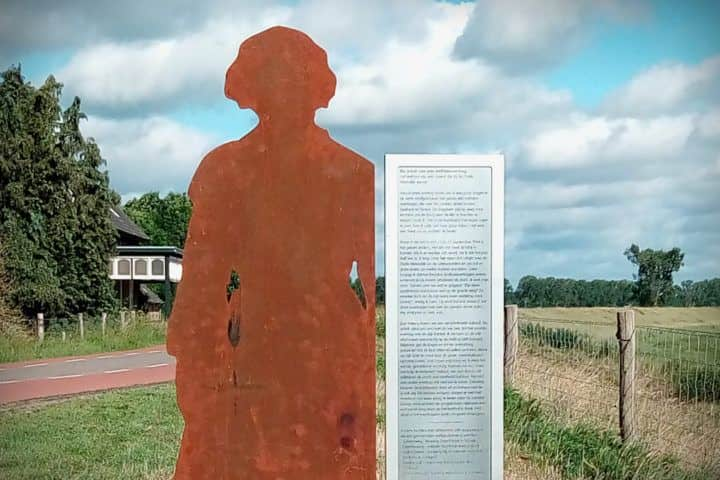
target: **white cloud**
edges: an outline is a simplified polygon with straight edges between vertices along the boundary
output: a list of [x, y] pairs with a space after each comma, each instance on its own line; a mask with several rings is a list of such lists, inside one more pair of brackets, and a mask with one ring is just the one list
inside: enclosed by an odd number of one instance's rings
[[[618, 18], [627, 14], [626, 4], [586, 1], [525, 2], [484, 2], [476, 7], [416, 0], [347, 2], [315, 0], [282, 7], [262, 5], [247, 16], [239, 8], [219, 9], [220, 1], [189, 28], [128, 39], [110, 35], [80, 48], [58, 76], [70, 93], [78, 93], [91, 116], [83, 131], [96, 137], [109, 166], [113, 184], [126, 198], [135, 192], [185, 190], [201, 157], [222, 139], [167, 118], [168, 111], [180, 107], [191, 120], [193, 105], [207, 106], [223, 99], [223, 76], [242, 39], [276, 22], [303, 29], [327, 50], [338, 79], [338, 91], [328, 110], [320, 110], [318, 120], [341, 142], [376, 162], [377, 180], [376, 230], [382, 235], [382, 155], [387, 152], [472, 152], [503, 151], [508, 155], [506, 243], [509, 275], [516, 282], [522, 274], [616, 278], [629, 276], [631, 269], [621, 253], [632, 241], [653, 248], [680, 246], [692, 258], [702, 259], [720, 237], [718, 212], [720, 175], [720, 112], [718, 108], [716, 58], [691, 66], [662, 64], [643, 72], [613, 94], [597, 113], [574, 105], [568, 92], [544, 86], [536, 76], [525, 74], [559, 60], [582, 39], [591, 20], [600, 16]], [[697, 261], [683, 269], [693, 278], [718, 274], [719, 263]], [[377, 258], [382, 261], [383, 238], [378, 236]]]
[[582, 168], [587, 166], [619, 162], [631, 162], [635, 164], [646, 162], [654, 162], [680, 155], [694, 129], [693, 117], [686, 115], [648, 119], [626, 118], [590, 117], [582, 115], [571, 121], [569, 126], [559, 126], [542, 131], [529, 139], [524, 146], [528, 164], [535, 168]]
[[224, 79], [226, 70], [237, 54], [237, 50], [242, 39], [287, 19], [290, 13], [288, 8], [270, 8], [251, 19], [232, 17], [210, 20], [201, 30], [176, 37], [120, 43], [113, 42], [90, 46], [78, 51], [58, 74], [58, 79], [66, 84], [70, 94], [81, 93], [87, 108], [102, 112], [119, 113], [133, 113], [164, 110], [181, 105], [205, 103], [224, 98]]
[[511, 1], [495, 0], [480, 0], [477, 4], [462, 34], [455, 45], [455, 53], [462, 58], [476, 58], [488, 60], [515, 71], [526, 71], [549, 65], [563, 58], [578, 46], [591, 29], [589, 20], [607, 17], [622, 19], [634, 18], [645, 9], [639, 2], [623, 2], [604, 0], [515, 0]]
[[185, 191], [195, 169], [201, 160], [217, 143], [218, 139], [163, 117], [136, 118], [116, 120], [97, 117], [91, 117], [87, 124], [81, 127], [84, 135], [94, 138], [100, 146], [102, 155], [107, 161], [108, 168], [111, 173], [111, 185], [126, 197], [129, 192], [161, 191]]
[[604, 106], [606, 110], [615, 113], [629, 112], [636, 115], [664, 113], [691, 108], [701, 108], [705, 105], [697, 103], [720, 99], [720, 56], [714, 56], [696, 65], [688, 65], [680, 63], [665, 63], [651, 67], [635, 76], [625, 85], [608, 96]]

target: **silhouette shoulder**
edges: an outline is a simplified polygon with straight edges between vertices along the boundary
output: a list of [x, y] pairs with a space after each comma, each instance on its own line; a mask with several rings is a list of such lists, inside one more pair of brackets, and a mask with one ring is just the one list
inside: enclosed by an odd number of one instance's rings
[[356, 152], [334, 140], [328, 136], [328, 140], [332, 149], [334, 150], [333, 159], [346, 167], [352, 169], [354, 175], [358, 175], [362, 177], [367, 177], [374, 178], [374, 165], [372, 162]]
[[197, 199], [196, 197], [202, 195], [202, 192], [208, 188], [218, 185], [227, 183], [229, 174], [237, 170], [238, 164], [244, 159], [247, 147], [242, 140], [236, 140], [218, 146], [205, 155], [198, 166], [190, 184], [189, 195], [191, 199]]

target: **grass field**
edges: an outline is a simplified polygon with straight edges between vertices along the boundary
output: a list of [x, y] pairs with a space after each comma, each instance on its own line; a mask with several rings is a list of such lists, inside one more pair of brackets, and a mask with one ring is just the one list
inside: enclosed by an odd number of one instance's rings
[[[170, 479], [177, 454], [183, 423], [175, 402], [174, 385], [160, 385], [100, 394], [53, 403], [38, 404], [0, 411], [0, 476], [7, 480], [132, 479]], [[650, 478], [661, 480], [697, 480], [711, 478], [700, 472], [692, 475], [676, 465], [672, 458], [652, 455], [641, 447], [623, 447], [614, 435], [586, 426], [566, 426], [557, 423], [533, 401], [524, 398], [514, 391], [507, 391], [506, 396], [506, 479], [552, 479], [601, 478], [605, 479]], [[379, 437], [385, 433], [380, 425]]]
[[[96, 321], [88, 321], [85, 327], [85, 338], [81, 340], [77, 324], [69, 325], [64, 328], [58, 325], [52, 326], [46, 333], [44, 341], [40, 344], [35, 337], [28, 335], [0, 335], [0, 363], [37, 359], [136, 349], [165, 343], [165, 324], [149, 322], [138, 319], [134, 322], [129, 322], [127, 326], [123, 331], [115, 318], [109, 321], [105, 336], [103, 336], [100, 324]], [[62, 335], [63, 330], [66, 334], [66, 338], [63, 342]]]
[[[636, 310], [636, 342], [635, 407], [634, 427], [638, 438], [653, 451], [671, 455], [686, 466], [705, 466], [714, 472], [707, 478], [720, 478], [720, 374], [720, 308], [640, 308]], [[619, 345], [615, 335], [615, 309], [579, 309], [553, 308], [549, 309], [520, 309], [520, 336], [521, 346], [517, 360], [518, 374], [513, 384], [527, 397], [541, 399], [554, 418], [568, 422], [588, 421], [597, 427], [618, 434]]]
[[[673, 307], [632, 307], [636, 313], [635, 317], [637, 326], [649, 326], [702, 331], [720, 333], [720, 307], [691, 307], [687, 308]], [[615, 336], [616, 312], [621, 308], [609, 307], [581, 308], [564, 308], [560, 307], [546, 308], [525, 308], [519, 307], [519, 313], [520, 319], [529, 321], [538, 320], [551, 324], [553, 320], [559, 320], [558, 325], [566, 321], [589, 323], [607, 323], [606, 328], [596, 324], [587, 329], [602, 336]]]

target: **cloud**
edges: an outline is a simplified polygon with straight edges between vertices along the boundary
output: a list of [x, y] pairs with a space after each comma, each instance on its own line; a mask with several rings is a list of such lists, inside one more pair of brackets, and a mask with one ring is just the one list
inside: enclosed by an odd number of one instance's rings
[[[66, 92], [79, 94], [91, 118], [82, 131], [96, 137], [110, 168], [112, 184], [125, 197], [149, 190], [185, 190], [201, 157], [222, 140], [209, 122], [193, 124], [193, 108], [213, 108], [224, 99], [222, 81], [242, 39], [275, 23], [301, 28], [328, 50], [329, 60], [338, 77], [338, 91], [327, 110], [318, 111], [317, 120], [335, 138], [376, 163], [376, 217], [378, 273], [383, 262], [383, 155], [387, 153], [481, 153], [500, 150], [507, 155], [506, 242], [507, 276], [516, 282], [522, 274], [628, 279], [633, 268], [621, 255], [630, 242], [653, 248], [681, 247], [689, 258], [681, 278], [717, 276], [720, 269], [720, 188], [720, 116], [716, 56], [694, 65], [662, 63], [640, 73], [610, 95], [598, 110], [586, 110], [574, 104], [570, 92], [545, 86], [537, 75], [538, 70], [561, 60], [582, 43], [597, 18], [634, 21], [642, 11], [625, 3], [583, 1], [554, 3], [489, 1], [477, 6], [415, 0], [336, 2], [316, 0], [289, 5], [252, 4], [249, 11], [216, 0], [206, 9], [187, 4], [187, 25], [163, 26], [152, 11], [136, 21], [151, 33], [133, 33], [122, 22], [84, 14], [98, 34], [72, 37], [80, 46], [57, 77], [66, 84]], [[184, 124], [171, 118], [180, 107]]]
[[629, 112], [635, 115], [644, 115], [701, 109], [710, 102], [717, 104], [720, 99], [720, 56], [713, 56], [696, 65], [689, 65], [681, 63], [664, 63], [651, 67], [632, 78], [628, 83], [609, 95], [604, 104], [605, 111], [617, 114]]
[[133, 192], [161, 191], [186, 191], [193, 173], [202, 158], [218, 143], [216, 138], [162, 117], [111, 119], [99, 117], [90, 117], [89, 121], [81, 127], [84, 135], [95, 139], [101, 149], [102, 156], [106, 159], [108, 168], [111, 173], [111, 186], [126, 197]]
[[70, 2], [60, 2], [53, 0], [36, 0], [29, 2], [22, 0], [3, 0], [0, 21], [0, 62], [11, 63], [21, 60], [18, 56], [36, 50], [54, 50], [81, 47], [97, 43], [139, 41], [163, 38], [191, 33], [201, 28], [208, 20], [226, 15], [241, 15], [252, 17], [266, 3], [258, 0], [245, 0], [241, 2], [229, 0], [208, 0], [201, 2], [193, 0], [126, 0], [121, 2], [114, 0], [78, 0]]
[[552, 0], [548, 1], [526, 0], [505, 1], [501, 0], [478, 1], [462, 34], [455, 43], [454, 52], [459, 58], [474, 58], [491, 62], [501, 66], [510, 71], [525, 72], [549, 66], [564, 58], [567, 54], [576, 49], [591, 32], [591, 19], [610, 18], [617, 20], [635, 19], [644, 12], [644, 5], [638, 2], [627, 2], [584, 0]]
[[654, 162], [675, 157], [681, 153], [694, 129], [693, 117], [689, 115], [656, 117], [649, 119], [596, 117], [580, 115], [574, 119], [559, 126], [539, 132], [525, 142], [525, 151], [528, 165], [536, 169], [583, 168], [594, 165], [606, 165], [620, 162], [625, 163], [631, 162], [635, 165], [642, 162]]
[[223, 91], [225, 71], [235, 57], [241, 39], [280, 22], [290, 14], [287, 8], [267, 9], [251, 20], [241, 19], [232, 21], [220, 20], [211, 20], [199, 31], [168, 38], [117, 43], [103, 43], [79, 50], [57, 75], [58, 79], [66, 84], [69, 94], [81, 94], [87, 109], [110, 115], [135, 115], [141, 112], [159, 113], [183, 105], [201, 104], [225, 98]]

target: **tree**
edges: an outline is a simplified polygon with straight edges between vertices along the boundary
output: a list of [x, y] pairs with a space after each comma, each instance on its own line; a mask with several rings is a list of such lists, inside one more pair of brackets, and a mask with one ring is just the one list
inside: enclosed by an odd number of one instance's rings
[[11, 287], [8, 292], [9, 302], [30, 317], [40, 310], [49, 316], [104, 309], [113, 305], [112, 285], [107, 273], [108, 260], [114, 248], [116, 234], [109, 217], [109, 208], [120, 199], [110, 188], [107, 173], [99, 169], [104, 163], [95, 141], [83, 137], [78, 126], [84, 117], [77, 97], [64, 112], [60, 106], [62, 86], [51, 75], [39, 89], [26, 83], [19, 68], [11, 68], [1, 74], [0, 91], [0, 241], [3, 245], [3, 259]]
[[656, 306], [669, 303], [673, 294], [673, 273], [678, 271], [683, 265], [684, 255], [679, 248], [674, 248], [668, 251], [647, 249], [643, 250], [633, 243], [624, 253], [629, 261], [638, 267], [638, 273], [633, 275], [636, 281], [634, 291], [635, 297], [639, 304]]
[[376, 303], [379, 305], [385, 305], [385, 276], [381, 276], [376, 278]]
[[504, 301], [506, 305], [515, 304], [515, 296], [513, 287], [510, 281], [506, 277], [504, 280]]
[[159, 192], [150, 192], [128, 201], [123, 208], [133, 221], [137, 223], [149, 236], [153, 244], [157, 245], [176, 246], [183, 249], [192, 207], [189, 197], [184, 193], [169, 193], [164, 197], [160, 197]]

